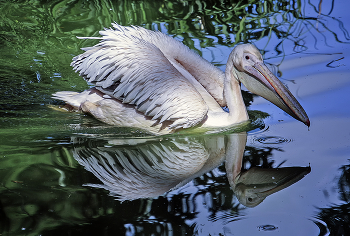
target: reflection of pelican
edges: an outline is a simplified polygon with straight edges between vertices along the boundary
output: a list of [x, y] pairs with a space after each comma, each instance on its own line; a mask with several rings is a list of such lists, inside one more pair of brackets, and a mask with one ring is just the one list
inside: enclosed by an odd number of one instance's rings
[[254, 207], [260, 204], [266, 197], [287, 187], [297, 182], [301, 179], [311, 171], [311, 167], [294, 167], [276, 168], [266, 169], [254, 167], [242, 173], [239, 173], [236, 177], [235, 175], [233, 179], [229, 177], [232, 172], [229, 172], [230, 169], [227, 167], [228, 178], [232, 188], [240, 203], [248, 207]]
[[73, 138], [73, 142], [76, 143], [73, 154], [75, 159], [88, 170], [101, 180], [103, 184], [88, 184], [88, 186], [103, 188], [110, 191], [110, 195], [114, 196], [121, 200], [131, 200], [141, 198], [153, 198], [162, 195], [173, 188], [179, 187], [189, 182], [194, 178], [207, 172], [219, 165], [223, 161], [225, 150], [224, 137], [218, 137], [205, 139], [189, 138], [190, 137], [182, 138], [180, 137], [161, 141], [157, 140], [146, 140], [143, 144], [140, 138], [134, 145], [130, 145], [129, 139], [109, 140], [107, 146], [103, 143], [95, 142], [87, 147], [83, 139]]
[[223, 136], [179, 137], [170, 138], [166, 140], [149, 139], [142, 142], [143, 139], [139, 139], [133, 144], [127, 139], [112, 140], [100, 142], [87, 143], [83, 139], [73, 138], [75, 145], [74, 156], [77, 161], [101, 180], [103, 184], [87, 184], [89, 186], [107, 189], [111, 195], [121, 200], [131, 200], [139, 198], [153, 198], [163, 194], [172, 189], [181, 187], [189, 182], [194, 178], [198, 177], [210, 171], [225, 161], [227, 175], [230, 184], [239, 201], [245, 206], [254, 207], [263, 201], [267, 196], [287, 187], [298, 181], [310, 171], [310, 167], [290, 167], [274, 169], [264, 169], [252, 168], [241, 174], [242, 161], [246, 140], [246, 133]]
[[[278, 106], [293, 117], [309, 126], [310, 122], [302, 107], [289, 91], [269, 70], [264, 64], [262, 57], [256, 47], [250, 44], [236, 46], [230, 54], [224, 73], [174, 39], [159, 32], [154, 32], [138, 27], [124, 27], [117, 24], [113, 24], [114, 29], [107, 29], [100, 31], [101, 37], [85, 37], [92, 39], [102, 39], [100, 43], [92, 47], [84, 48], [86, 52], [74, 58], [72, 65], [85, 79], [94, 84], [95, 88], [81, 93], [69, 92], [59, 92], [54, 94], [55, 98], [65, 101], [75, 108], [90, 113], [99, 120], [114, 125], [141, 128], [159, 134], [170, 133], [180, 129], [194, 127], [214, 128], [225, 127], [245, 121], [248, 117], [241, 93], [240, 86], [241, 82], [252, 92], [262, 96]], [[228, 106], [229, 112], [223, 111], [222, 106]]]

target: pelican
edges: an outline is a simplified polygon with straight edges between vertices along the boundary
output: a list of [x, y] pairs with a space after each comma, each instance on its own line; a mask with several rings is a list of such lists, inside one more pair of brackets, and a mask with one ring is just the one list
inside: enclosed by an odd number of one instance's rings
[[[296, 119], [310, 127], [310, 120], [303, 108], [291, 93], [266, 66], [258, 49], [252, 44], [237, 45], [230, 54], [226, 66], [225, 73], [201, 57], [177, 40], [160, 32], [151, 31], [137, 26], [126, 27], [113, 23], [111, 28], [106, 28], [98, 33], [103, 37], [78, 37], [82, 39], [100, 39], [99, 43], [92, 47], [82, 48], [85, 52], [73, 58], [71, 65], [83, 78], [95, 86], [81, 93], [65, 91], [55, 93], [52, 97], [64, 101], [73, 108], [90, 114], [99, 120], [108, 124], [125, 127], [133, 127], [145, 130], [155, 134], [166, 134], [193, 127], [198, 128], [217, 129], [241, 123], [249, 119], [243, 100], [240, 86], [241, 82], [251, 92], [261, 96], [273, 103]], [[229, 112], [223, 110], [224, 105], [228, 108]]]

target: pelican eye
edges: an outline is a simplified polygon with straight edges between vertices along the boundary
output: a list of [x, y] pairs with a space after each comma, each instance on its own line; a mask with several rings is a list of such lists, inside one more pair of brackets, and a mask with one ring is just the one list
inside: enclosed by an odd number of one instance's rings
[[247, 54], [245, 57], [246, 60], [249, 60], [250, 58]]

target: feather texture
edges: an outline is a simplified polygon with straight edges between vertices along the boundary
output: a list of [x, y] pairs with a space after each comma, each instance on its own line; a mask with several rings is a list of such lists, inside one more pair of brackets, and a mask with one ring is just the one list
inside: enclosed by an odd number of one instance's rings
[[[183, 50], [190, 51], [187, 47], [172, 38], [161, 33], [151, 31], [137, 27], [123, 27], [113, 23], [114, 29], [106, 29], [99, 33], [102, 35], [100, 43], [92, 47], [84, 48], [85, 53], [73, 58], [72, 67], [85, 79], [95, 85], [98, 90], [115, 98], [125, 103], [135, 105], [137, 110], [141, 112], [147, 116], [151, 116], [153, 120], [158, 120], [160, 124], [166, 121], [174, 121], [168, 128], [172, 129], [187, 128], [195, 126], [205, 119], [208, 111], [208, 107], [202, 97], [196, 89], [170, 62], [164, 53], [160, 50], [159, 45], [170, 45], [169, 41], [178, 43], [173, 50], [177, 50], [179, 46]], [[88, 39], [94, 38], [92, 37], [85, 37]]]

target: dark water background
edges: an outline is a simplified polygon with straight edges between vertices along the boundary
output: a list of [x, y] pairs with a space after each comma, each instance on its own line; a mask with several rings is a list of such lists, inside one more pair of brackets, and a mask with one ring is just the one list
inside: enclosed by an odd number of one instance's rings
[[[179, 1], [137, 1], [0, 1], [0, 235], [277, 235], [350, 235], [350, 108], [350, 59], [350, 18], [347, 1]], [[81, 91], [89, 87], [69, 66], [72, 57], [81, 53], [80, 48], [93, 45], [96, 41], [79, 40], [75, 36], [98, 36], [98, 31], [115, 21], [122, 25], [138, 25], [149, 29], [161, 31], [178, 39], [224, 71], [231, 48], [238, 43], [254, 43], [261, 51], [266, 61], [297, 98], [308, 113], [311, 123], [310, 129], [263, 99], [246, 92], [244, 96], [252, 121], [251, 125], [238, 133], [214, 135], [185, 135], [160, 138], [146, 137], [138, 131], [111, 127], [101, 124], [90, 117], [75, 113], [64, 113], [51, 109], [48, 105], [56, 106], [58, 102], [51, 99], [51, 93], [62, 90]]]

